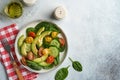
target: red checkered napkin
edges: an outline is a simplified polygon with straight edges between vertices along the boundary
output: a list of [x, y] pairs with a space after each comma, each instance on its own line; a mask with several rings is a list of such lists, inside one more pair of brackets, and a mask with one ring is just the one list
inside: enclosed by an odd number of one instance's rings
[[[39, 74], [31, 72], [24, 68], [23, 67], [18, 61], [16, 56], [15, 53], [14, 48], [14, 44], [16, 36], [19, 31], [17, 28], [16, 24], [12, 24], [9, 26], [7, 26], [1, 29], [0, 30], [0, 39], [4, 38], [3, 37], [7, 39], [11, 47], [12, 52], [15, 60], [16, 60], [18, 65], [20, 66], [20, 70], [25, 80], [34, 80], [37, 76]], [[7, 51], [6, 53], [6, 51], [3, 47], [0, 41], [0, 59], [5, 68], [8, 75], [9, 80], [18, 80], [18, 78], [15, 72], [15, 70], [14, 70], [10, 60], [10, 56], [9, 55]]]

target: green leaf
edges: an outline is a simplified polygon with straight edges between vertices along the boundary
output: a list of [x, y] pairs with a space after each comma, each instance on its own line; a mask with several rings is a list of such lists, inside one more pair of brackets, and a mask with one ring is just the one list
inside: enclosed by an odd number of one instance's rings
[[64, 80], [68, 75], [68, 70], [69, 66], [67, 67], [65, 67], [58, 70], [55, 76], [55, 80]]
[[73, 61], [69, 56], [69, 58], [72, 63], [73, 68], [77, 71], [80, 72], [82, 71], [82, 64], [81, 66], [80, 62], [76, 61]]

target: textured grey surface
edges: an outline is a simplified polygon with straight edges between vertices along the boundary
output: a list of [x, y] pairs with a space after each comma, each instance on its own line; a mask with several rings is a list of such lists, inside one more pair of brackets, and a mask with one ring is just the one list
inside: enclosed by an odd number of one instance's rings
[[[69, 47], [68, 53], [68, 57], [70, 57], [76, 60], [80, 61], [83, 66], [83, 70], [81, 73], [74, 71], [72, 67], [69, 68], [69, 74], [66, 80], [120, 80], [120, 0], [38, 0], [36, 4], [37, 5], [35, 5], [31, 7], [24, 7], [24, 12], [23, 16], [18, 19], [10, 19], [4, 16], [0, 16], [0, 28], [1, 28], [12, 23], [17, 23], [20, 29], [26, 24], [34, 20], [41, 19], [46, 19], [54, 22], [60, 26], [64, 31], [67, 36]], [[63, 5], [65, 6], [67, 10], [67, 14], [66, 18], [60, 21], [51, 18], [51, 15], [54, 9], [59, 5]], [[62, 65], [57, 69], [45, 74], [40, 74], [37, 80], [54, 80], [54, 76], [57, 70], [70, 64], [72, 63], [66, 58]], [[0, 73], [4, 75], [0, 75], [0, 79], [5, 80], [6, 80], [4, 70], [1, 64], [0, 67]], [[10, 0], [0, 0], [0, 11], [2, 11], [3, 7]]]

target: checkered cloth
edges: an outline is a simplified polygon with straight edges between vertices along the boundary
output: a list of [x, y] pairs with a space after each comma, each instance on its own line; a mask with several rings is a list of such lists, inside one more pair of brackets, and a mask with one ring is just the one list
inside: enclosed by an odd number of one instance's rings
[[[0, 30], [0, 39], [5, 38], [7, 39], [11, 47], [11, 50], [13, 54], [14, 58], [16, 61], [18, 65], [23, 76], [25, 80], [35, 80], [35, 78], [36, 78], [38, 74], [36, 73], [31, 72], [24, 68], [23, 67], [18, 61], [16, 56], [15, 53], [14, 48], [14, 44], [16, 36], [19, 31], [17, 28], [17, 25], [16, 24], [12, 24], [9, 26], [7, 26], [1, 29]], [[10, 60], [10, 57], [8, 53], [3, 47], [0, 41], [0, 60], [4, 66], [8, 75], [9, 80], [18, 80], [18, 78], [15, 72], [15, 70], [14, 70]]]

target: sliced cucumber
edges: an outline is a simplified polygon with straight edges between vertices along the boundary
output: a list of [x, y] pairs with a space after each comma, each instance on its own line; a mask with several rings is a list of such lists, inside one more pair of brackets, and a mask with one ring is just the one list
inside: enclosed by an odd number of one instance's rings
[[60, 44], [58, 40], [56, 39], [55, 39], [51, 41], [50, 45], [55, 46], [58, 48], [60, 47]]
[[50, 55], [55, 57], [55, 58], [59, 55], [59, 51], [58, 48], [54, 47], [49, 47], [50, 51]]

